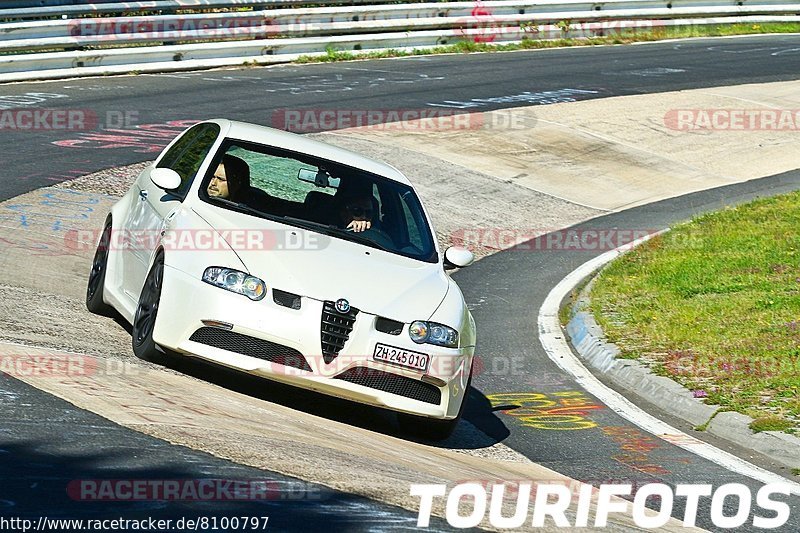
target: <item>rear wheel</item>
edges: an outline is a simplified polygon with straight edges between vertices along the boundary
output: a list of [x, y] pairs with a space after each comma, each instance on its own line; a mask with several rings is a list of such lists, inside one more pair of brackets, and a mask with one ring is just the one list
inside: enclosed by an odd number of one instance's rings
[[451, 420], [446, 420], [434, 419], [401, 413], [397, 415], [400, 428], [405, 433], [425, 440], [434, 441], [441, 441], [447, 439], [454, 431], [462, 417], [467, 401], [472, 378], [472, 373], [470, 370], [470, 374], [459, 411], [456, 417]]
[[146, 279], [141, 292], [132, 328], [132, 344], [135, 355], [139, 358], [153, 362], [162, 362], [166, 355], [156, 344], [153, 339], [153, 333], [158, 313], [163, 280], [164, 266], [163, 255], [158, 255], [155, 260]]
[[92, 266], [87, 285], [86, 298], [86, 305], [88, 310], [93, 313], [106, 316], [112, 316], [114, 309], [103, 301], [104, 289], [109, 253], [112, 230], [112, 225], [111, 220], [108, 220], [104, 228], [97, 248], [93, 259]]

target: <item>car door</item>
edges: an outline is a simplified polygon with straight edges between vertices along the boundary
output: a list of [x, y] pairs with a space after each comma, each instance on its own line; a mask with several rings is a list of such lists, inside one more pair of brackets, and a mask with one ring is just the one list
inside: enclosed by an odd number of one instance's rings
[[[130, 249], [126, 274], [125, 290], [137, 302], [156, 245], [163, 230], [177, 211], [196, 177], [198, 171], [210, 151], [220, 132], [220, 127], [213, 123], [201, 123], [191, 128], [169, 147], [156, 164], [149, 167], [140, 175], [135, 184], [136, 205], [130, 210], [127, 226], [136, 242]], [[181, 178], [181, 184], [177, 189], [166, 191], [156, 186], [150, 178], [150, 173], [156, 168], [168, 168], [174, 170]]]

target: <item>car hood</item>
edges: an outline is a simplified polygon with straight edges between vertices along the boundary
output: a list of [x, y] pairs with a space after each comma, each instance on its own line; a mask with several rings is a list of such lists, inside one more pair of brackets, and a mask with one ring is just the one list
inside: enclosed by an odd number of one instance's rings
[[[223, 236], [251, 274], [264, 280], [268, 287], [319, 300], [335, 301], [341, 298], [347, 299], [351, 306], [365, 312], [404, 322], [428, 319], [443, 301], [449, 286], [448, 277], [438, 263], [427, 263], [341, 239], [264, 219], [208, 205], [195, 207], [195, 212]], [[245, 238], [231, 238], [250, 231], [264, 232], [264, 246], [247, 245]]]

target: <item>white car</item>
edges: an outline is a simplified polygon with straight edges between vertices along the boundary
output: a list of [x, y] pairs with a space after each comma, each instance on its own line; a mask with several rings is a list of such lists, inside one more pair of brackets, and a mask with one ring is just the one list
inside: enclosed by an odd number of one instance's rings
[[141, 175], [108, 215], [87, 283], [87, 308], [102, 315], [116, 311], [132, 324], [133, 349], [138, 357], [152, 361], [172, 353], [200, 358], [244, 372], [398, 412], [402, 428], [424, 437], [441, 440], [451, 433], [461, 415], [469, 386], [476, 338], [474, 321], [455, 282], [444, 272], [448, 269], [467, 266], [474, 258], [468, 250], [452, 247], [441, 253], [426, 212], [409, 180], [394, 167], [330, 145], [269, 128], [224, 119], [198, 123], [179, 135]]

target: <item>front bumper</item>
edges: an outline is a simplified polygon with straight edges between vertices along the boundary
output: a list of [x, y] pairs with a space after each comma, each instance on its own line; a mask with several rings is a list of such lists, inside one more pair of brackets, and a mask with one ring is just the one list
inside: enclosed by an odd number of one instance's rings
[[[183, 354], [202, 358], [240, 371], [357, 402], [407, 413], [441, 419], [455, 419], [463, 400], [472, 362], [473, 351], [472, 347], [455, 349], [415, 344], [408, 336], [406, 324], [399, 335], [384, 333], [375, 328], [376, 316], [362, 311], [358, 313], [347, 341], [337, 356], [328, 362], [322, 357], [321, 334], [322, 301], [304, 297], [298, 310], [274, 303], [271, 286], [264, 300], [256, 301], [209, 285], [179, 270], [166, 266], [160, 306], [153, 337], [156, 343], [163, 347]], [[254, 341], [249, 349], [242, 349], [232, 342], [229, 346], [201, 338], [194, 333], [208, 326], [202, 322], [210, 320], [231, 324], [233, 333], [287, 348], [287, 354], [304, 358], [305, 364], [289, 366], [262, 358], [261, 354], [253, 351], [252, 346], [265, 346]], [[418, 352], [427, 352], [431, 357], [429, 369], [425, 373], [373, 360], [376, 342]], [[432, 403], [431, 396], [426, 393], [424, 401], [420, 399], [419, 389], [430, 390], [433, 386], [439, 391], [438, 403]]]

